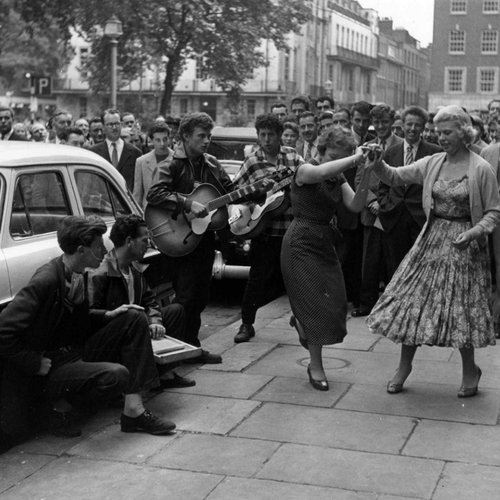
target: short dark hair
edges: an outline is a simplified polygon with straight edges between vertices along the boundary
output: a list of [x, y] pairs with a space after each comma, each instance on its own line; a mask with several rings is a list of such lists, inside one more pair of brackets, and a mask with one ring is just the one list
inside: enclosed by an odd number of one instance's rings
[[300, 133], [299, 128], [296, 122], [288, 121], [287, 121], [283, 123], [283, 131], [287, 130], [285, 129], [289, 129], [292, 130], [298, 137]]
[[316, 99], [315, 104], [316, 106], [318, 102], [328, 101], [332, 109], [333, 109], [335, 105], [335, 101], [334, 100], [331, 96], [328, 96], [324, 95], [326, 96], [321, 96]]
[[493, 99], [488, 103], [487, 108], [489, 111], [491, 106], [494, 102], [500, 102], [500, 99], [498, 98], [494, 99]]
[[283, 124], [276, 115], [272, 113], [262, 114], [257, 116], [254, 125], [256, 129], [258, 134], [261, 129], [267, 129], [275, 131], [278, 136], [281, 136], [283, 129]]
[[350, 129], [340, 127], [336, 127], [319, 136], [317, 149], [322, 156], [328, 148], [337, 149], [350, 153], [354, 151], [356, 147], [356, 142], [353, 134]]
[[103, 111], [101, 115], [101, 120], [104, 125], [104, 117], [108, 114], [118, 114], [119, 116], [120, 122], [121, 120], [121, 116], [122, 116], [119, 110], [117, 109], [112, 108], [108, 108]]
[[89, 129], [91, 125], [91, 124], [95, 123], [99, 123], [103, 124], [103, 122], [101, 118], [99, 117], [94, 117], [89, 120]]
[[386, 104], [378, 104], [374, 106], [370, 112], [370, 115], [372, 119], [377, 118], [379, 119], [384, 115], [388, 114], [391, 120], [394, 120], [395, 114], [395, 110], [388, 105]]
[[178, 136], [183, 140], [185, 135], [191, 135], [196, 127], [199, 127], [207, 131], [211, 131], [214, 126], [214, 123], [212, 119], [207, 113], [203, 112], [195, 112], [186, 115], [181, 119], [179, 127]]
[[352, 116], [356, 112], [360, 113], [362, 115], [370, 115], [371, 110], [374, 106], [372, 104], [366, 101], [359, 101], [355, 103], [354, 103], [351, 108], [351, 114]]
[[63, 132], [59, 137], [59, 139], [63, 141], [67, 141], [69, 138], [70, 134], [75, 134], [84, 137], [84, 133], [83, 132], [80, 128], [75, 127], [71, 127], [64, 131]]
[[314, 113], [310, 111], [305, 111], [301, 113], [298, 118], [299, 124], [301, 119], [309, 117], [313, 117], [316, 122], [316, 117]]
[[110, 238], [115, 247], [120, 247], [125, 244], [127, 237], [136, 238], [139, 234], [139, 228], [146, 227], [146, 223], [143, 218], [135, 214], [131, 214], [117, 217], [110, 231]]
[[271, 109], [271, 113], [274, 109], [278, 108], [282, 108], [283, 107], [288, 111], [287, 105], [283, 102], [277, 102], [273, 104], [272, 103]]
[[171, 131], [167, 124], [165, 123], [156, 123], [154, 124], [153, 124], [148, 132], [148, 135], [152, 140], [155, 133], [166, 133], [170, 136]]
[[318, 119], [319, 121], [330, 118], [333, 118], [334, 112], [333, 110], [327, 110], [322, 112]]
[[3, 106], [1, 107], [0, 108], [0, 112], [7, 111], [10, 113], [11, 119], [15, 118], [14, 117], [14, 114], [12, 109], [8, 107]]
[[293, 98], [292, 99], [290, 105], [291, 106], [296, 103], [303, 103], [305, 107], [306, 110], [309, 110], [310, 106], [310, 102], [308, 98], [305, 96], [301, 96], [296, 96]]
[[409, 106], [402, 111], [401, 115], [401, 119], [404, 121], [407, 115], [412, 115], [419, 116], [425, 123], [429, 120], [429, 115], [426, 110], [419, 106], [413, 105]]
[[90, 216], [67, 216], [62, 219], [57, 230], [57, 237], [58, 243], [62, 251], [70, 255], [74, 254], [81, 245], [89, 247], [96, 238], [106, 233], [107, 227], [103, 220], [97, 216], [94, 215]]
[[134, 121], [135, 120], [135, 116], [134, 113], [130, 112], [124, 112], [121, 116], [122, 120], [123, 118], [124, 117], [128, 115], [132, 115], [130, 116], [134, 117]]

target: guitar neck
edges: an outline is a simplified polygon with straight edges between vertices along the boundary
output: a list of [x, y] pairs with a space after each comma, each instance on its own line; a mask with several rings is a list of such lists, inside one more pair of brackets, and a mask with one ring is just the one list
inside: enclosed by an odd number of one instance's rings
[[242, 187], [237, 190], [219, 197], [212, 200], [207, 203], [207, 208], [209, 212], [218, 209], [235, 201], [243, 197], [255, 193], [259, 189], [261, 185], [261, 181], [256, 181], [258, 182]]
[[293, 177], [293, 175], [291, 175], [278, 183], [273, 187], [271, 192], [274, 193], [275, 193], [281, 190], [292, 183]]

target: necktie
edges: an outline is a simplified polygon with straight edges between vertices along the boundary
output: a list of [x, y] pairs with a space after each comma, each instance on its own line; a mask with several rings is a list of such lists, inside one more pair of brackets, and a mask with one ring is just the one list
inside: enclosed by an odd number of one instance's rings
[[380, 141], [380, 145], [385, 152], [386, 146], [386, 142], [387, 141], [384, 140]]
[[409, 165], [414, 162], [413, 153], [413, 149], [411, 145], [408, 145], [405, 157], [405, 165]]
[[115, 142], [113, 142], [112, 145], [112, 154], [111, 161], [114, 167], [117, 168], [118, 164], [118, 158], [117, 147]]
[[311, 148], [309, 143], [307, 142], [305, 142], [304, 149], [304, 159], [305, 161], [309, 161], [311, 158]]

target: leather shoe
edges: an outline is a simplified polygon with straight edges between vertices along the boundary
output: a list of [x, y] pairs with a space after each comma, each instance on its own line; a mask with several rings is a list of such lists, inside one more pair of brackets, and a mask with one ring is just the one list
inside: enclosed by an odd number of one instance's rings
[[389, 381], [387, 385], [387, 393], [391, 394], [395, 394], [399, 393], [403, 391], [403, 383], [394, 383], [390, 381]]
[[360, 317], [367, 316], [369, 315], [371, 311], [370, 309], [358, 308], [359, 309], [355, 309], [351, 312], [351, 316], [354, 317]]
[[238, 332], [235, 336], [234, 338], [234, 342], [237, 343], [248, 342], [251, 338], [255, 336], [255, 331], [253, 325], [249, 324], [243, 324], [245, 323], [241, 324]]
[[58, 437], [67, 437], [69, 438], [81, 436], [82, 432], [80, 428], [75, 423], [75, 416], [71, 411], [65, 412], [58, 411], [51, 409], [48, 414], [49, 432]]
[[140, 416], [133, 418], [122, 414], [120, 419], [121, 427], [121, 431], [129, 433], [140, 432], [148, 433], [154, 435], [164, 435], [172, 433], [176, 427], [174, 423], [160, 418], [152, 414], [146, 409]]
[[176, 388], [191, 387], [196, 385], [196, 381], [192, 379], [186, 378], [188, 377], [183, 377], [174, 372], [173, 371], [172, 378], [160, 379], [160, 387], [163, 389]]
[[329, 389], [329, 385], [327, 380], [326, 379], [322, 380], [318, 380], [313, 378], [310, 370], [310, 366], [308, 364], [307, 371], [310, 383], [313, 387], [314, 389], [322, 391], [328, 391]]
[[218, 364], [222, 363], [222, 359], [221, 355], [216, 354], [212, 354], [206, 350], [202, 350], [201, 354], [198, 357], [185, 359], [183, 363], [192, 364]]
[[462, 398], [472, 397], [478, 394], [478, 386], [482, 373], [482, 372], [479, 366], [476, 366], [477, 376], [477, 382], [475, 386], [467, 388], [463, 386], [461, 386], [457, 394], [457, 397]]

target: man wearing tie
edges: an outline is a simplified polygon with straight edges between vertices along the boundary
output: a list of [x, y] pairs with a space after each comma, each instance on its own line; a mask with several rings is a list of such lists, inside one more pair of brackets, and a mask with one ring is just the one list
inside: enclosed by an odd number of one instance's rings
[[306, 162], [313, 160], [319, 161], [319, 153], [317, 147], [318, 143], [317, 124], [315, 115], [310, 111], [304, 111], [299, 117], [299, 127], [302, 141], [297, 146], [296, 150], [299, 155], [301, 155]]
[[143, 154], [140, 150], [131, 144], [125, 142], [120, 138], [121, 128], [121, 121], [120, 112], [115, 109], [108, 109], [103, 112], [102, 119], [104, 126], [105, 141], [91, 147], [90, 150], [98, 154], [108, 161], [121, 173], [125, 180], [130, 191], [132, 191], [134, 186], [134, 178], [135, 166], [136, 160]]
[[[422, 206], [422, 186], [415, 184], [390, 187], [380, 182], [378, 193], [379, 212], [378, 216], [384, 230], [386, 269], [389, 280], [406, 254], [411, 248], [422, 228], [426, 219]], [[395, 166], [408, 165], [421, 158], [441, 151], [440, 147], [422, 140], [422, 134], [429, 115], [425, 110], [417, 106], [410, 106], [404, 110], [401, 116], [403, 123], [404, 141], [387, 149], [384, 158], [388, 165]]]
[[[373, 171], [370, 176], [369, 191], [365, 206], [361, 213], [361, 222], [364, 227], [363, 246], [362, 279], [360, 293], [360, 306], [351, 312], [352, 317], [366, 316], [370, 313], [371, 309], [378, 299], [380, 278], [386, 278], [383, 239], [383, 230], [379, 218], [379, 205], [377, 196], [379, 181]], [[377, 137], [366, 144], [372, 143], [380, 145], [385, 151], [394, 145], [401, 144], [404, 140], [392, 134], [392, 127], [396, 112], [386, 104], [380, 104], [373, 107], [370, 114]], [[362, 169], [358, 169], [355, 181], [357, 187], [360, 181]]]

